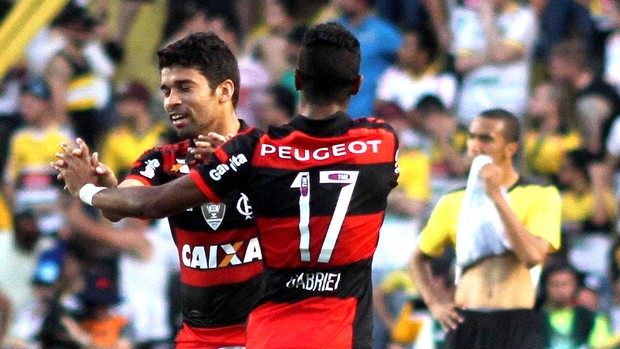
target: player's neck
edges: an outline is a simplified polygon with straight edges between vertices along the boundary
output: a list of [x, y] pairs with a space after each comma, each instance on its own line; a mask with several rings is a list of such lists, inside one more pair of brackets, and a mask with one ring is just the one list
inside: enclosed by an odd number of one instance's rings
[[300, 107], [300, 114], [305, 116], [310, 119], [319, 120], [326, 119], [338, 112], [346, 112], [347, 106], [340, 103], [322, 104], [307, 103], [303, 103]]
[[519, 179], [520, 175], [519, 174], [512, 165], [511, 163], [510, 165], [504, 166], [502, 183], [505, 188], [509, 188], [516, 184]]
[[214, 132], [224, 136], [230, 134], [236, 134], [239, 132], [241, 125], [239, 120], [234, 111], [231, 113], [227, 113], [226, 116], [211, 124], [209, 128], [201, 131], [200, 135], [206, 135], [210, 132]]

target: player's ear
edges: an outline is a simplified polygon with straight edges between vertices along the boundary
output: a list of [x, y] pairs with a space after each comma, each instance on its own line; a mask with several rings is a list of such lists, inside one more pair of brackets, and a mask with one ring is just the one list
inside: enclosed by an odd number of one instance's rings
[[351, 90], [351, 95], [356, 95], [359, 91], [361, 87], [361, 85], [363, 81], [363, 76], [359, 74]]
[[508, 153], [509, 157], [513, 157], [517, 152], [519, 148], [519, 143], [517, 142], [511, 142], [506, 145], [506, 150]]
[[219, 100], [221, 103], [225, 103], [229, 101], [232, 101], [232, 99], [235, 89], [234, 83], [229, 79], [228, 79], [219, 84], [218, 88], [218, 96]]

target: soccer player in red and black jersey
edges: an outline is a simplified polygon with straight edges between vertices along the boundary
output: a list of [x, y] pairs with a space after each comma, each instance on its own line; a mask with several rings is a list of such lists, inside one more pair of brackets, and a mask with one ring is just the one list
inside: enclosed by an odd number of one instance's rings
[[380, 120], [368, 118], [354, 120], [345, 113], [351, 95], [357, 92], [361, 83], [359, 43], [351, 33], [335, 22], [312, 27], [305, 35], [296, 72], [296, 87], [302, 91], [301, 115], [295, 116], [289, 124], [271, 128], [266, 133], [256, 129], [244, 131], [217, 149], [208, 162], [191, 170], [189, 175], [161, 186], [148, 188], [106, 189], [95, 187], [89, 163], [68, 153], [62, 156], [69, 165], [62, 170], [69, 191], [91, 205], [124, 215], [158, 217], [209, 201], [217, 202], [231, 190], [240, 190], [249, 197], [253, 205], [263, 255], [265, 288], [257, 307], [251, 312], [247, 326], [247, 348], [371, 348], [372, 306], [371, 263], [390, 190], [396, 185], [398, 170], [396, 163], [398, 140], [392, 128]]
[[[172, 212], [168, 218], [179, 255], [180, 266], [183, 324], [176, 340], [178, 348], [237, 348], [245, 346], [245, 325], [249, 312], [257, 302], [262, 278], [262, 260], [253, 213], [247, 196], [238, 190], [233, 190], [218, 198], [218, 203], [205, 200], [184, 210]], [[149, 186], [155, 187], [186, 175], [199, 164], [204, 162], [206, 148], [197, 147], [195, 143], [209, 132], [225, 135], [234, 134], [249, 127], [237, 118], [235, 109], [239, 96], [239, 73], [236, 59], [226, 44], [213, 33], [197, 33], [190, 35], [161, 49], [158, 53], [161, 76], [161, 90], [164, 96], [164, 106], [177, 133], [184, 141], [147, 150], [134, 164], [129, 174], [117, 187]], [[126, 215], [102, 208], [103, 215], [116, 221]], [[81, 142], [84, 152], [82, 157], [88, 157], [86, 144]], [[114, 184], [116, 178], [106, 178], [105, 182]], [[114, 175], [105, 171], [100, 177]], [[175, 201], [174, 196], [161, 199]], [[215, 144], [223, 140], [211, 139]]]

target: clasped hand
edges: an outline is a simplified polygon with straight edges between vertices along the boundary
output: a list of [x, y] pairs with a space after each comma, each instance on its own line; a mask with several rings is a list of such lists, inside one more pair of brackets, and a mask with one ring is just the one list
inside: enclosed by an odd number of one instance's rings
[[[103, 164], [99, 164], [96, 152], [91, 156], [87, 145], [82, 139], [78, 138], [75, 144], [68, 144], [62, 143], [60, 147], [64, 150], [55, 154], [58, 159], [50, 165], [59, 172], [58, 176], [59, 180], [64, 180], [66, 189], [70, 192], [73, 197], [78, 197], [80, 188], [89, 183], [98, 184], [98, 179], [102, 178], [102, 172], [106, 170], [110, 173], [109, 168]], [[107, 181], [112, 180], [103, 176]]]

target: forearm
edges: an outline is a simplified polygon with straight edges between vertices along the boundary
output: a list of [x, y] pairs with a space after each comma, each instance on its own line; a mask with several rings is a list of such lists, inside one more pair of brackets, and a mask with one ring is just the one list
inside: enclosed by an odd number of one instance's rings
[[493, 200], [500, 216], [500, 218], [505, 227], [507, 237], [511, 244], [512, 250], [519, 259], [528, 266], [532, 266], [543, 262], [546, 256], [548, 245], [544, 240], [531, 234], [519, 219], [506, 200], [503, 195], [500, 194]]
[[611, 221], [615, 218], [608, 208], [608, 204], [607, 195], [610, 191], [613, 183], [611, 177], [612, 170], [609, 166], [609, 162], [602, 162], [600, 163], [596, 163], [589, 165], [589, 169], [592, 183], [593, 201], [593, 211], [592, 218], [595, 224], [602, 226]]
[[98, 221], [94, 220], [83, 213], [81, 204], [76, 201], [70, 212], [69, 222], [74, 229], [80, 233], [98, 242], [117, 250], [130, 252], [142, 259], [150, 254], [150, 245], [143, 235], [137, 231], [131, 230], [116, 230], [106, 222]]
[[159, 209], [155, 207], [157, 202], [150, 192], [152, 188], [144, 187], [132, 187], [123, 189], [113, 188], [108, 188], [96, 194], [93, 198], [93, 206], [102, 210], [106, 216], [147, 218], [162, 218], [166, 216], [165, 212], [166, 208]]
[[386, 294], [381, 288], [377, 288], [374, 293], [374, 300], [375, 310], [377, 314], [386, 326], [386, 327], [390, 328], [393, 326], [394, 320], [391, 315], [385, 303], [385, 298]]
[[412, 278], [423, 299], [430, 309], [435, 304], [439, 303], [440, 299], [438, 296], [439, 292], [431, 285], [433, 285], [430, 266], [430, 257], [426, 255], [416, 247], [412, 256], [409, 267]]
[[466, 162], [464, 157], [459, 153], [449, 141], [440, 141], [438, 144], [448, 163], [452, 172], [456, 175], [464, 175], [468, 173], [469, 166]]
[[92, 202], [93, 206], [100, 209], [107, 215], [127, 217], [150, 218], [163, 218], [208, 201], [188, 175], [175, 181], [160, 186], [152, 187], [139, 186], [122, 188], [109, 188], [101, 191], [94, 195]]

